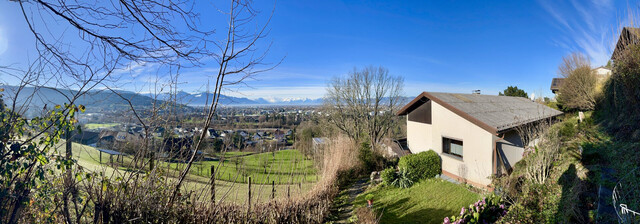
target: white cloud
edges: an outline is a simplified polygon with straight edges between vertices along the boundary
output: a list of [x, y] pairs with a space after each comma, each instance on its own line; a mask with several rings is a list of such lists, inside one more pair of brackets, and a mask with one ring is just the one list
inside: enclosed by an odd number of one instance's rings
[[560, 29], [566, 36], [559, 39], [551, 37], [553, 44], [569, 51], [581, 51], [591, 58], [592, 62], [595, 66], [606, 64], [610, 56], [610, 41], [607, 37], [612, 36], [611, 31], [615, 24], [610, 24], [612, 18], [615, 14], [613, 10], [613, 2], [608, 0], [577, 1], [571, 0], [571, 7], [564, 7], [570, 11], [558, 12], [560, 2], [543, 0], [539, 0], [538, 2], [546, 12], [549, 15], [555, 20], [555, 24], [559, 24], [566, 29]]
[[569, 23], [565, 18], [565, 15], [562, 14], [556, 10], [556, 6], [551, 4], [550, 2], [544, 0], [540, 0], [539, 3], [545, 10], [550, 15], [556, 20], [556, 22], [563, 26], [567, 29], [571, 31], [573, 30]]

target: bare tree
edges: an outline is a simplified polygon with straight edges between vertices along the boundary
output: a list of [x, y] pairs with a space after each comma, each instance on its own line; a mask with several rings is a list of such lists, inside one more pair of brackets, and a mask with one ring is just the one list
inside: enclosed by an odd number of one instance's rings
[[402, 77], [390, 75], [388, 69], [381, 67], [376, 67], [370, 66], [360, 70], [355, 69], [345, 77], [336, 77], [329, 85], [325, 99], [325, 109], [328, 114], [328, 121], [335, 126], [352, 139], [358, 142], [365, 140], [370, 141], [372, 147], [376, 147], [389, 132], [395, 124], [393, 121], [396, 112], [402, 104], [401, 97], [404, 81]]
[[[224, 12], [228, 17], [228, 26], [226, 32], [226, 38], [215, 43], [220, 52], [214, 56], [218, 64], [218, 70], [216, 74], [212, 75], [215, 79], [212, 101], [207, 105], [205, 113], [206, 117], [202, 129], [207, 130], [215, 116], [222, 89], [228, 86], [242, 84], [248, 79], [261, 72], [264, 72], [272, 69], [279, 64], [271, 65], [263, 62], [269, 50], [268, 48], [261, 51], [257, 48], [258, 42], [264, 39], [268, 33], [268, 27], [273, 11], [267, 21], [257, 29], [251, 29], [255, 24], [255, 19], [259, 13], [252, 6], [250, 1], [231, 0], [228, 11]], [[186, 166], [181, 173], [168, 205], [171, 206], [181, 187], [195, 159], [198, 150], [200, 150], [206, 135], [203, 131], [200, 138], [196, 143], [193, 151]]]
[[[31, 133], [27, 138], [21, 138], [22, 132], [18, 128], [2, 134], [16, 146], [32, 150], [38, 158], [23, 154], [9, 155], [15, 158], [2, 164], [12, 168], [15, 164], [27, 164], [27, 170], [37, 170], [45, 167], [51, 150], [58, 138], [54, 135], [49, 141], [50, 135], [63, 131], [67, 141], [65, 155], [56, 161], [65, 164], [63, 200], [62, 213], [67, 223], [79, 222], [81, 216], [89, 201], [85, 200], [82, 205], [78, 206], [76, 197], [75, 180], [72, 176], [73, 165], [70, 138], [75, 127], [74, 113], [85, 108], [81, 105], [75, 105], [77, 100], [99, 86], [115, 82], [119, 78], [116, 74], [133, 66], [149, 63], [170, 68], [175, 67], [199, 66], [202, 58], [212, 55], [208, 47], [213, 30], [206, 30], [199, 27], [197, 13], [192, 11], [194, 2], [184, 1], [152, 1], [124, 0], [105, 2], [61, 1], [35, 0], [37, 1], [15, 1], [27, 25], [35, 40], [36, 60], [23, 69], [20, 65], [0, 66], [0, 74], [5, 74], [19, 81], [18, 86], [8, 93], [12, 96], [10, 104], [8, 124], [24, 123], [25, 118], [20, 115], [28, 110], [29, 103], [36, 98], [39, 89], [49, 89], [57, 92], [65, 98], [67, 102], [53, 102], [51, 106], [42, 109], [42, 124], [29, 129]], [[0, 214], [0, 219], [12, 223], [19, 217], [22, 208], [32, 192], [29, 188], [34, 188], [37, 172], [25, 172], [15, 176], [15, 180], [23, 182], [20, 188], [11, 188], [12, 184], [7, 185], [11, 200], [2, 203], [10, 212]], [[70, 212], [69, 195], [73, 197], [74, 213]], [[43, 146], [42, 138], [52, 143]], [[31, 93], [26, 92], [26, 87], [34, 88]], [[0, 147], [4, 153], [5, 144]], [[71, 218], [72, 213], [78, 218]]]
[[592, 70], [590, 60], [584, 54], [575, 52], [570, 55], [563, 57], [563, 61], [558, 70], [559, 74], [566, 78], [560, 88], [558, 96], [558, 101], [562, 103], [565, 107], [583, 110], [593, 110], [595, 106], [597, 98], [597, 77], [594, 71]]
[[547, 132], [547, 131], [551, 126], [553, 122], [551, 119], [543, 119], [538, 121], [537, 121], [518, 126], [514, 128], [518, 134], [525, 150], [533, 146], [533, 144], [538, 143], [535, 141], [539, 140], [542, 135]]

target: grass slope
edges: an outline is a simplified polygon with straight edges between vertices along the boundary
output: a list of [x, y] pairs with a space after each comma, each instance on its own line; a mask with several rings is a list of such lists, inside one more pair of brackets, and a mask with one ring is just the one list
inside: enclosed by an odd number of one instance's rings
[[[93, 147], [73, 142], [72, 146], [74, 159], [76, 159], [79, 165], [88, 170], [95, 172], [101, 172], [106, 176], [117, 176], [127, 172], [127, 168], [122, 166], [115, 168], [107, 163], [109, 162], [109, 156], [103, 153], [102, 164], [99, 160], [100, 153]], [[223, 197], [225, 202], [246, 203], [248, 198], [248, 184], [242, 183], [237, 183], [220, 180], [216, 180], [216, 198], [218, 201]], [[191, 175], [188, 175], [185, 184], [185, 191], [192, 191], [196, 194], [202, 194], [204, 198], [210, 198], [210, 193], [209, 176], [192, 175], [197, 171], [197, 167], [192, 167]], [[309, 183], [275, 185], [275, 194], [276, 198], [285, 198], [290, 195], [292, 197], [303, 194], [308, 191], [313, 187], [314, 183], [308, 182]], [[273, 187], [269, 184], [263, 185], [255, 183], [252, 186], [252, 197], [254, 202], [257, 200], [262, 202], [269, 201]], [[299, 153], [295, 150], [287, 150], [275, 155], [283, 161], [290, 160], [297, 157]], [[169, 181], [175, 181], [179, 171], [168, 173], [169, 177]], [[58, 146], [58, 152], [64, 152], [64, 140]], [[131, 163], [131, 157], [127, 156], [123, 158], [124, 164]], [[249, 161], [265, 155], [256, 154], [254, 159], [249, 159]], [[161, 162], [159, 166], [166, 166], [170, 163]], [[180, 171], [185, 164], [180, 164]], [[238, 153], [242, 155], [247, 153]], [[272, 153], [264, 153], [270, 155]], [[225, 166], [229, 165], [226, 162]]]
[[118, 123], [103, 123], [105, 124], [97, 123], [89, 123], [84, 125], [84, 129], [89, 130], [93, 129], [106, 128], [117, 126], [120, 124]]
[[[223, 161], [202, 161], [194, 163], [194, 167], [191, 171], [191, 174], [207, 177], [211, 176], [210, 171], [210, 167], [214, 165], [217, 170], [215, 179], [241, 183], [247, 183], [250, 176], [253, 183], [264, 184], [271, 184], [274, 180], [276, 184], [283, 184], [313, 182], [317, 181], [316, 170], [311, 160], [307, 159], [298, 150], [280, 150], [282, 151], [254, 154], [242, 157], [228, 158]], [[174, 163], [172, 166], [179, 167], [183, 165]]]
[[368, 194], [374, 194], [374, 208], [378, 213], [382, 211], [381, 223], [441, 223], [445, 217], [459, 214], [461, 208], [472, 204], [482, 197], [478, 194], [470, 191], [462, 185], [448, 182], [441, 179], [429, 179], [416, 183], [412, 187], [405, 189], [379, 185], [357, 196], [354, 204], [359, 207], [366, 206], [365, 196]]

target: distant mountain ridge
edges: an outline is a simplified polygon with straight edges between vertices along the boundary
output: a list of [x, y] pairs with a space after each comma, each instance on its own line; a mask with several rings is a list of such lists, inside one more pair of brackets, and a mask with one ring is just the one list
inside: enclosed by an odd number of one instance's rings
[[[243, 97], [234, 97], [221, 94], [218, 103], [221, 105], [229, 106], [238, 105], [319, 105], [323, 103], [321, 98], [316, 99], [302, 98], [274, 98], [276, 97], [266, 98], [250, 99]], [[188, 93], [180, 90], [178, 93], [172, 95], [165, 93], [157, 94], [158, 100], [165, 100], [176, 99], [178, 103], [179, 103], [191, 106], [203, 106], [209, 104], [213, 98], [214, 94], [205, 92], [195, 93]], [[153, 98], [156, 97], [155, 94], [147, 93], [143, 95]]]
[[[20, 87], [15, 86], [1, 85], [0, 88], [4, 88], [3, 97], [5, 104], [9, 104], [15, 100], [16, 104], [19, 108], [16, 108], [17, 112], [34, 116], [41, 112], [46, 108], [50, 109], [57, 105], [61, 105], [70, 101], [66, 98], [77, 93], [77, 90], [49, 88], [51, 87], [24, 87], [16, 97], [16, 93]], [[130, 109], [129, 103], [122, 98], [128, 99], [136, 109], [152, 106], [154, 102], [159, 102], [149, 97], [128, 91], [119, 90], [115, 90], [120, 96], [108, 90], [93, 90], [75, 100], [75, 104], [86, 106], [88, 112], [111, 111], [121, 111]], [[29, 99], [33, 94], [33, 98]]]
[[[207, 105], [213, 98], [213, 93], [189, 93], [182, 91], [172, 95], [167, 93], [156, 94], [144, 93], [137, 93], [129, 91], [116, 90], [117, 93], [130, 101], [136, 109], [152, 106], [154, 102], [161, 103], [171, 100], [176, 100], [177, 104], [187, 105], [187, 109], [191, 107], [197, 107]], [[21, 113], [34, 115], [42, 111], [46, 105], [48, 108], [68, 102], [66, 98], [62, 93], [69, 96], [77, 92], [75, 90], [61, 89], [56, 89], [41, 87], [25, 87], [18, 96], [17, 105], [27, 105], [26, 109], [22, 109]], [[128, 102], [112, 92], [108, 90], [92, 90], [87, 94], [82, 96], [76, 100], [76, 104], [86, 105], [88, 112], [113, 111], [125, 111], [130, 109]], [[221, 94], [219, 104], [223, 106], [256, 105], [292, 106], [303, 105], [320, 105], [324, 102], [322, 98], [315, 99], [305, 98], [287, 98], [265, 97], [254, 99], [250, 99], [243, 97], [234, 97]], [[18, 88], [14, 86], [0, 85], [5, 90], [3, 100], [8, 104], [12, 101]], [[403, 96], [402, 101], [409, 102], [412, 98]], [[31, 94], [36, 94], [27, 104], [26, 101]]]

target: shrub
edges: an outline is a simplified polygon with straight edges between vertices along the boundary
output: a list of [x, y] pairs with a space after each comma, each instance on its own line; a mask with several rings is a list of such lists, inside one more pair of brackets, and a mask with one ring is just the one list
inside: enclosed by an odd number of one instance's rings
[[363, 207], [359, 207], [361, 208], [357, 208], [355, 212], [356, 218], [355, 220], [349, 220], [355, 223], [370, 224], [375, 224], [379, 223], [379, 219], [376, 214], [372, 209]]
[[636, 141], [640, 139], [640, 135], [634, 134], [634, 131], [640, 129], [640, 116], [636, 116], [640, 111], [640, 81], [640, 45], [635, 44], [631, 44], [619, 55], [613, 66], [613, 73], [604, 85], [603, 92], [604, 96], [597, 106], [597, 110], [601, 112], [602, 118], [607, 129], [618, 138], [626, 140], [632, 140]]
[[494, 223], [503, 216], [507, 214], [507, 208], [504, 203], [502, 199], [494, 194], [493, 194], [486, 198], [478, 201], [471, 205], [467, 208], [464, 207], [461, 209], [460, 216], [445, 217], [443, 221], [444, 224], [457, 223]]
[[378, 152], [371, 149], [371, 145], [367, 142], [364, 142], [360, 145], [359, 150], [358, 157], [362, 164], [366, 172], [368, 172], [381, 169], [384, 165], [385, 164], [384, 157]]
[[374, 195], [372, 194], [368, 194], [365, 196], [365, 200], [369, 201], [374, 199]]
[[387, 186], [389, 186], [397, 179], [398, 175], [396, 172], [396, 170], [392, 168], [388, 168], [384, 170], [383, 170], [380, 175], [382, 180], [382, 183]]
[[417, 181], [423, 179], [432, 178], [441, 173], [441, 159], [435, 151], [430, 150], [425, 152], [421, 152], [417, 154], [408, 155], [401, 158], [398, 164], [399, 168], [406, 169], [409, 174], [409, 176], [413, 181]]
[[394, 186], [402, 188], [408, 188], [412, 186], [414, 182], [410, 177], [410, 172], [403, 168], [403, 169], [400, 170], [400, 174], [397, 176], [396, 180], [393, 181], [392, 184]]

